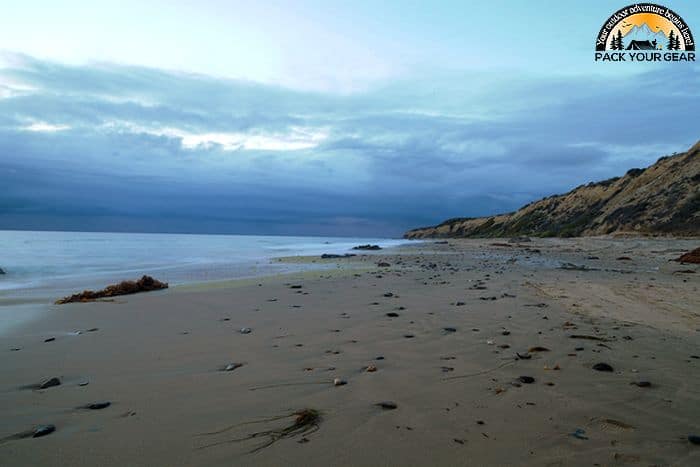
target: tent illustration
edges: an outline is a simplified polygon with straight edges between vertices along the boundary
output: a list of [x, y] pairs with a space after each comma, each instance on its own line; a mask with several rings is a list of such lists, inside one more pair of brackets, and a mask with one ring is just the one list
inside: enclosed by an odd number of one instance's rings
[[656, 50], [656, 40], [652, 41], [646, 40], [643, 41], [639, 40], [632, 40], [626, 48], [626, 50]]

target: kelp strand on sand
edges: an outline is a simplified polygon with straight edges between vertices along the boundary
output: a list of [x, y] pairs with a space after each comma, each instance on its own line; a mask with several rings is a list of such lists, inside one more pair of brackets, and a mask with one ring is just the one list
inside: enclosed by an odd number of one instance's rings
[[335, 381], [313, 381], [311, 382], [294, 382], [278, 383], [260, 386], [256, 386], [249, 389], [251, 391], [276, 388], [279, 387], [293, 386], [310, 385], [321, 384], [332, 385], [336, 384]]
[[110, 285], [101, 290], [96, 291], [86, 290], [80, 293], [74, 294], [55, 301], [55, 304], [64, 304], [76, 302], [88, 302], [111, 297], [123, 295], [128, 295], [142, 292], [146, 292], [164, 289], [168, 288], [168, 284], [157, 280], [149, 276], [145, 275], [135, 281], [123, 281], [117, 284]]
[[305, 435], [310, 435], [317, 431], [322, 420], [321, 412], [315, 409], [305, 408], [288, 414], [259, 420], [232, 425], [216, 431], [201, 434], [198, 436], [213, 436], [221, 434], [242, 426], [260, 423], [268, 423], [292, 417], [294, 418], [293, 423], [285, 427], [276, 429], [258, 431], [239, 438], [235, 438], [219, 441], [202, 446], [196, 449], [204, 449], [231, 443], [236, 443], [261, 438], [266, 439], [263, 443], [248, 452], [255, 453], [272, 445], [279, 440]]
[[473, 373], [448, 377], [441, 379], [444, 381], [451, 380], [460, 379], [477, 376], [489, 373], [509, 365], [514, 364], [517, 360], [510, 361], [504, 362], [497, 366], [492, 368]]

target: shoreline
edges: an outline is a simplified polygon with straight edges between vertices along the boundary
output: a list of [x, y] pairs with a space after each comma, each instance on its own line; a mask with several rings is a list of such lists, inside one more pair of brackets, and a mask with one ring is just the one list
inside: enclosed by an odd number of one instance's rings
[[[691, 249], [695, 242], [671, 240], [552, 239], [502, 246], [498, 240], [457, 240], [343, 259], [344, 266], [325, 270], [177, 287], [168, 290], [116, 297], [116, 301], [61, 305], [12, 335], [0, 337], [0, 407], [6, 415], [0, 439], [40, 424], [54, 424], [56, 432], [39, 439], [13, 440], [0, 445], [0, 463], [11, 465], [293, 465], [533, 465], [650, 464], [691, 465], [700, 461], [700, 450], [685, 438], [699, 431], [700, 397], [695, 389], [700, 383], [700, 358], [695, 358], [700, 338], [699, 267], [668, 262], [678, 249]], [[305, 408], [320, 410], [319, 431], [286, 438], [252, 454], [256, 441], [226, 442], [255, 430], [236, 426], [219, 435], [200, 435]], [[42, 390], [19, 389], [54, 376], [62, 385]], [[109, 401], [111, 406], [94, 412], [74, 408], [97, 401]], [[261, 423], [260, 430], [280, 428], [290, 419]], [[601, 362], [612, 365], [612, 373], [592, 369]], [[397, 405], [393, 410], [375, 405], [386, 400]], [[566, 263], [589, 268], [580, 270], [557, 267]], [[220, 371], [233, 363], [243, 365], [232, 371]], [[334, 387], [335, 377], [348, 383]]]

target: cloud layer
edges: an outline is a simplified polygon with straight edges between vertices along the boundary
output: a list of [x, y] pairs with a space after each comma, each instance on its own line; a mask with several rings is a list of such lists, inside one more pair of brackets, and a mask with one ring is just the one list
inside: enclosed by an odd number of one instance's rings
[[6, 55], [0, 67], [0, 181], [4, 191], [0, 208], [0, 228], [19, 228], [355, 235], [397, 235], [408, 228], [433, 223], [448, 217], [478, 215], [511, 210], [539, 196], [565, 191], [579, 184], [621, 174], [631, 167], [647, 165], [666, 153], [684, 150], [700, 137], [691, 117], [700, 103], [700, 74], [696, 68], [674, 66], [625, 77], [492, 75], [487, 73], [452, 73], [401, 81], [359, 93], [342, 95], [302, 92], [271, 86], [152, 69], [106, 64], [68, 66], [19, 55]]

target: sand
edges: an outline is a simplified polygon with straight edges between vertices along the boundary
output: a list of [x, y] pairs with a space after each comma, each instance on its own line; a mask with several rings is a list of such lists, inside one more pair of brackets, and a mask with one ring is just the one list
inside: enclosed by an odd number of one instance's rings
[[[142, 466], [283, 465], [287, 466], [510, 465], [564, 466], [617, 465], [700, 465], [700, 446], [688, 443], [688, 434], [700, 434], [700, 267], [668, 261], [697, 246], [697, 241], [594, 238], [565, 240], [550, 239], [512, 245], [496, 240], [453, 240], [341, 259], [333, 270], [179, 287], [102, 302], [51, 306], [50, 312], [0, 338], [0, 439], [42, 424], [55, 424], [56, 432], [42, 438], [6, 439], [0, 446], [0, 465]], [[227, 442], [257, 431], [281, 429], [294, 418], [251, 424], [246, 422], [288, 414], [307, 407], [322, 412], [318, 429], [282, 439], [252, 454], [267, 438]], [[55, 376], [63, 384], [43, 390], [21, 388]], [[111, 401], [102, 411], [75, 408], [95, 401]], [[398, 408], [386, 411], [374, 404], [392, 400]], [[613, 373], [593, 370], [596, 363], [611, 364]], [[588, 270], [557, 269], [565, 261]], [[219, 369], [233, 362], [244, 365], [228, 373]], [[522, 375], [535, 378], [531, 385], [517, 382]], [[348, 384], [334, 387], [333, 378], [343, 378]], [[640, 381], [651, 381], [651, 388], [632, 385]], [[536, 345], [550, 350], [527, 353]], [[236, 425], [221, 434], [202, 435]], [[592, 336], [599, 340], [572, 338], [572, 335]], [[376, 267], [378, 261], [390, 262], [391, 267]]]

